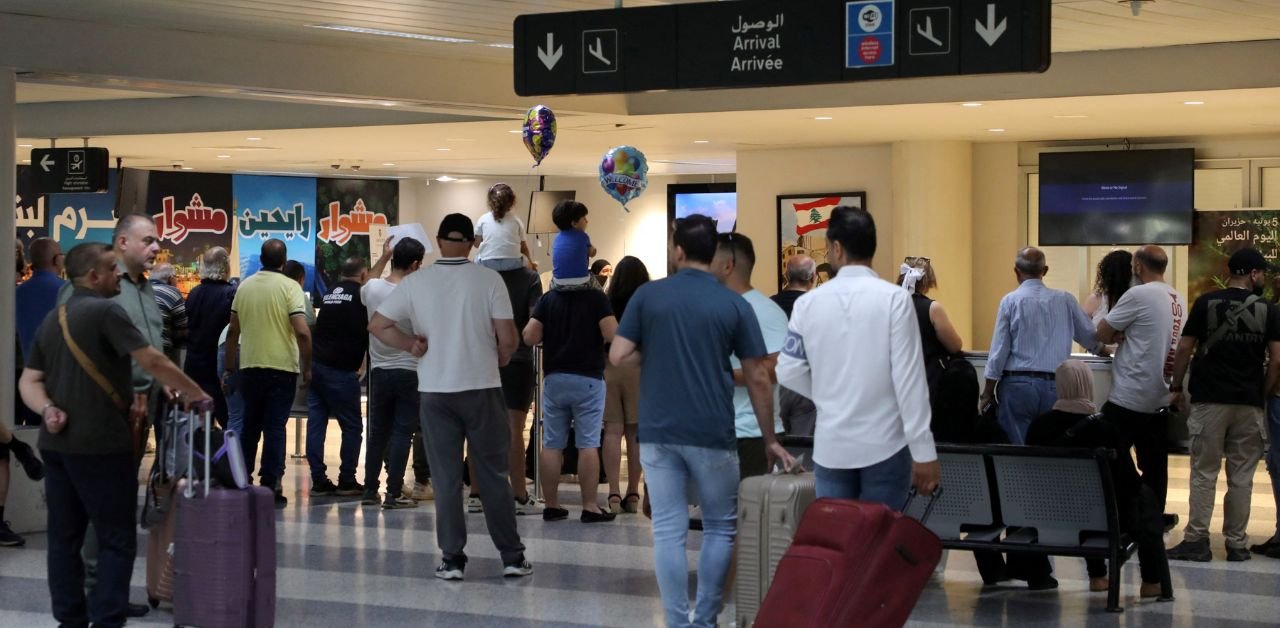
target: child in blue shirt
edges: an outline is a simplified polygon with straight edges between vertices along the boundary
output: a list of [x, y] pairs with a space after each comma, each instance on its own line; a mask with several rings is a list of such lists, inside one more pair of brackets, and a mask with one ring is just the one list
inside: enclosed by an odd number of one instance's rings
[[560, 230], [552, 245], [553, 279], [551, 287], [558, 290], [600, 289], [599, 285], [589, 273], [588, 260], [597, 253], [586, 232], [588, 208], [583, 204], [572, 200], [564, 200], [556, 205], [552, 213], [553, 222]]

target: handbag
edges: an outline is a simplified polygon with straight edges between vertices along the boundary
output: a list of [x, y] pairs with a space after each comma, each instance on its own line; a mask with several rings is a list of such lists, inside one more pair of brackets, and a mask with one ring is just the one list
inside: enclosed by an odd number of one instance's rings
[[132, 447], [135, 458], [139, 458], [142, 451], [142, 439], [144, 435], [144, 421], [130, 416], [131, 405], [122, 398], [111, 383], [92, 362], [75, 341], [69, 331], [67, 320], [67, 304], [61, 304], [58, 310], [58, 319], [63, 338], [69, 350], [78, 364], [110, 399], [117, 408], [126, 413], [125, 419], [130, 429]]

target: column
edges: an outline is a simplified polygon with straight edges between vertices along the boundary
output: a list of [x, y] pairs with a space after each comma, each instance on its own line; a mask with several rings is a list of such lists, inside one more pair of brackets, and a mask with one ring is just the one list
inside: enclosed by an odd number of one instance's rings
[[888, 257], [894, 273], [885, 279], [896, 280], [898, 267], [907, 255], [930, 257], [940, 285], [927, 296], [941, 302], [968, 350], [973, 347], [973, 277], [972, 144], [964, 141], [914, 141], [894, 143], [892, 149], [893, 195], [893, 213], [888, 241], [880, 241], [878, 257]]
[[[16, 165], [15, 161], [16, 141], [16, 76], [12, 68], [0, 67], [0, 197], [6, 204], [16, 197]], [[15, 297], [14, 284], [4, 281], [0, 290], [0, 337], [8, 345], [8, 350], [0, 350], [0, 417], [12, 427], [16, 388], [8, 383], [15, 381]], [[13, 250], [16, 237], [15, 211], [0, 212], [0, 250], [6, 255]]]

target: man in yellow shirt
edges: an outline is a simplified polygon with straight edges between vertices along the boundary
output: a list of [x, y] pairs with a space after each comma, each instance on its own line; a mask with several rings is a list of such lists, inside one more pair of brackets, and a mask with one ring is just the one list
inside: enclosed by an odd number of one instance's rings
[[259, 439], [264, 441], [259, 475], [261, 484], [275, 489], [277, 507], [288, 505], [279, 483], [283, 474], [287, 419], [295, 394], [299, 374], [305, 386], [311, 379], [311, 335], [306, 319], [308, 305], [300, 286], [281, 272], [287, 258], [287, 250], [283, 241], [271, 238], [261, 246], [262, 270], [241, 283], [234, 298], [226, 347], [224, 383], [238, 368], [242, 370], [239, 379], [244, 408], [242, 443], [245, 461], [252, 473]]

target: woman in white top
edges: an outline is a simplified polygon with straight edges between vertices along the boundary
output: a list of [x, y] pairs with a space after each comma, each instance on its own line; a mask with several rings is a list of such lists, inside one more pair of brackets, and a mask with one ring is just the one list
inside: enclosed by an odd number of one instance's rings
[[1133, 280], [1132, 253], [1122, 250], [1116, 250], [1106, 255], [1098, 264], [1094, 289], [1083, 305], [1084, 312], [1090, 317], [1095, 326], [1108, 314], [1110, 306], [1118, 302], [1120, 298], [1131, 285]]
[[509, 214], [516, 200], [515, 192], [506, 183], [498, 183], [491, 187], [488, 193], [488, 205], [490, 210], [476, 222], [474, 247], [478, 250], [476, 257], [477, 263], [499, 272], [518, 269], [524, 265], [524, 259], [528, 257], [530, 269], [537, 270], [538, 266], [531, 258], [525, 239], [525, 225], [516, 217]]

